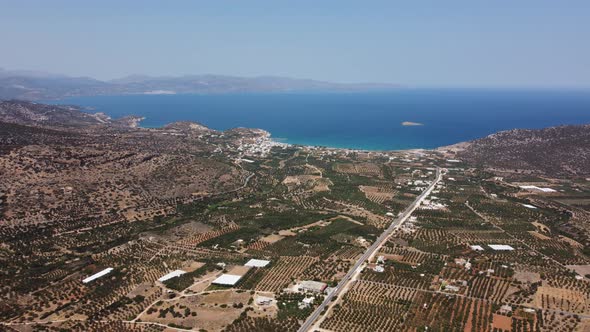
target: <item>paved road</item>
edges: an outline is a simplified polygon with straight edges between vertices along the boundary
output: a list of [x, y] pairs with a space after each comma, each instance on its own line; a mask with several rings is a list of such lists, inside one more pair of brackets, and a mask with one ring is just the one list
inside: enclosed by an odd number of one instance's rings
[[360, 272], [361, 265], [368, 259], [372, 257], [392, 233], [401, 225], [430, 193], [438, 182], [439, 182], [442, 176], [440, 168], [437, 168], [436, 178], [426, 190], [420, 195], [416, 199], [411, 205], [406, 208], [400, 216], [391, 223], [391, 224], [363, 254], [338, 284], [332, 292], [326, 296], [321, 305], [311, 314], [297, 332], [308, 332], [316, 320], [320, 317], [322, 313], [330, 304], [333, 298], [335, 298], [348, 284], [354, 275]]

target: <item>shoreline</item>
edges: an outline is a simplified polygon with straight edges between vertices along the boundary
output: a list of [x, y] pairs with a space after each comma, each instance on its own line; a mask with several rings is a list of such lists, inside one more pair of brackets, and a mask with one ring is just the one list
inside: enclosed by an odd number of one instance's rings
[[[429, 90], [410, 93], [406, 90], [398, 96], [385, 98], [383, 94], [376, 94], [374, 99], [368, 93], [357, 96], [329, 97], [308, 96], [296, 97], [273, 94], [280, 97], [267, 99], [257, 97], [227, 101], [218, 98], [192, 99], [191, 94], [170, 96], [158, 95], [125, 95], [119, 97], [131, 99], [109, 98], [77, 97], [47, 100], [50, 105], [79, 105], [85, 113], [104, 112], [117, 119], [135, 114], [146, 118], [138, 127], [158, 129], [172, 122], [187, 121], [201, 123], [220, 131], [237, 127], [262, 128], [277, 136], [273, 141], [301, 146], [363, 151], [389, 151], [432, 150], [485, 137], [493, 133], [514, 129], [538, 129], [561, 125], [577, 125], [590, 122], [590, 114], [581, 109], [585, 105], [590, 105], [590, 96], [582, 98], [577, 95], [552, 95], [542, 97], [516, 94], [524, 102], [511, 108], [512, 100], [503, 94], [466, 92], [462, 89], [452, 89], [429, 96]], [[471, 103], [465, 109], [465, 96], [473, 99], [486, 110], [486, 101], [493, 100], [506, 107], [505, 115], [492, 120], [473, 114]], [[524, 123], [518, 119], [526, 118], [545, 98], [549, 107], [561, 107], [561, 100], [572, 101], [571, 107], [554, 115], [541, 116], [532, 123]], [[453, 113], [443, 117], [438, 113], [452, 108]], [[341, 120], [345, 116], [351, 116], [351, 120]], [[518, 117], [511, 119], [513, 113], [518, 113]], [[458, 130], [465, 125], [469, 130]], [[440, 112], [431, 112], [440, 107]]]
[[[306, 144], [289, 142], [289, 138], [285, 137], [273, 137], [271, 132], [265, 129], [259, 128], [247, 128], [249, 129], [263, 130], [269, 134], [268, 140], [276, 143], [285, 144], [289, 146], [297, 146], [312, 149], [318, 149], [337, 150], [349, 152], [374, 153], [399, 152], [426, 151], [437, 151], [438, 149], [453, 145], [464, 143], [464, 141], [439, 146], [431, 148], [415, 147], [396, 149], [368, 148], [338, 146], [322, 145]], [[171, 122], [160, 126], [147, 127], [141, 125], [141, 122], [147, 118], [133, 115], [126, 116], [115, 119], [136, 118], [134, 128], [141, 129], [162, 129], [171, 124], [181, 122], [188, 122], [203, 125], [197, 122], [188, 120]], [[245, 128], [247, 127], [241, 127], [229, 128], [225, 130], [220, 130], [208, 127], [206, 128], [221, 132], [238, 128]]]

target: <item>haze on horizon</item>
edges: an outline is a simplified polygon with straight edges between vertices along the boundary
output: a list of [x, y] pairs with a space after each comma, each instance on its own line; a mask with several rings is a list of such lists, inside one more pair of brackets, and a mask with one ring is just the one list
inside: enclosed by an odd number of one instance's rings
[[160, 76], [177, 76], [189, 74], [213, 74], [243, 76], [271, 75], [341, 82], [378, 82], [420, 87], [590, 87], [590, 44], [586, 40], [590, 34], [590, 2], [583, 0], [563, 2], [544, 0], [524, 0], [503, 5], [496, 1], [377, 1], [365, 2], [343, 1], [303, 1], [291, 2], [265, 1], [173, 1], [98, 1], [93, 3], [67, 0], [46, 1], [20, 0], [3, 0], [0, 13], [0, 39], [3, 45], [0, 54], [0, 68], [42, 71], [107, 80], [133, 74]]

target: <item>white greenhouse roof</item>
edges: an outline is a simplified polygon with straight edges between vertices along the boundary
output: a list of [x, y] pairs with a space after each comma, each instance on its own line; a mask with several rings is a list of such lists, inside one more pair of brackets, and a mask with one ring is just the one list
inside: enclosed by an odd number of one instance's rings
[[536, 190], [544, 192], [556, 192], [556, 190], [551, 188], [534, 186], [535, 185], [522, 185], [524, 186], [520, 186], [520, 188], [528, 190]]
[[107, 268], [103, 270], [82, 280], [83, 283], [88, 283], [105, 275], [113, 271], [113, 268]]
[[472, 250], [478, 251], [482, 251], [485, 249], [482, 246], [478, 245], [472, 245], [470, 246]]
[[250, 259], [245, 265], [245, 266], [254, 267], [264, 267], [270, 263], [270, 261], [264, 260], [254, 259]]
[[186, 273], [185, 271], [181, 270], [175, 270], [165, 275], [158, 279], [158, 281], [163, 282], [170, 279], [174, 278]]
[[494, 250], [506, 250], [511, 251], [515, 249], [509, 245], [489, 244], [491, 245], [487, 245]]
[[241, 276], [228, 274], [223, 274], [212, 282], [213, 284], [224, 285], [228, 285], [232, 286], [236, 284], [241, 278]]

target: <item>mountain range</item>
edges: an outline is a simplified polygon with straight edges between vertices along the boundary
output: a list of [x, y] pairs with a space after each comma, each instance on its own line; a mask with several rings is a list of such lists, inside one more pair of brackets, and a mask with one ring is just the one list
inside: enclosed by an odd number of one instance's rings
[[399, 88], [399, 85], [389, 84], [367, 83], [337, 83], [307, 79], [300, 79], [272, 76], [246, 77], [211, 75], [157, 76], [133, 75], [108, 81], [103, 81], [87, 77], [73, 77], [42, 72], [5, 70], [0, 68], [0, 99], [44, 100], [80, 96], [107, 95], [139, 94], [226, 93], [261, 92], [331, 91], [354, 91], [387, 90]]

